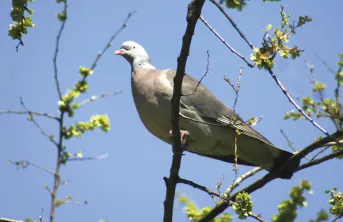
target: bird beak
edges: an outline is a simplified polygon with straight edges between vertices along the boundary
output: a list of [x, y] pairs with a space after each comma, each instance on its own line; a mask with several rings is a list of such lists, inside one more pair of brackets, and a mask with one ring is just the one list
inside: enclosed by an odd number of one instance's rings
[[113, 54], [117, 55], [121, 55], [125, 54], [125, 50], [121, 49], [118, 50], [114, 52], [116, 53]]

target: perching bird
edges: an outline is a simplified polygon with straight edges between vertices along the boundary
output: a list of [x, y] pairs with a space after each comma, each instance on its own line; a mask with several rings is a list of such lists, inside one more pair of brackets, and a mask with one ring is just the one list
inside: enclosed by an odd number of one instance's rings
[[[279, 167], [292, 156], [292, 153], [280, 149], [275, 146], [263, 136], [242, 120], [235, 112], [230, 109], [219, 100], [202, 84], [198, 85], [199, 81], [187, 74], [183, 77], [182, 94], [180, 104], [180, 122], [181, 136], [186, 138], [186, 150], [193, 153], [231, 163], [235, 163], [235, 143], [237, 146], [238, 164], [253, 166], [260, 166], [269, 171]], [[149, 132], [167, 143], [172, 144], [171, 131], [171, 100], [173, 92], [173, 79], [176, 74], [176, 70], [171, 69], [161, 70], [156, 69], [151, 63], [150, 59], [144, 48], [140, 45], [132, 41], [126, 41], [114, 54], [123, 56], [130, 63], [132, 72], [131, 78], [132, 94], [139, 115], [141, 120]], [[279, 177], [287, 179], [292, 177], [292, 171], [283, 173]], [[299, 161], [294, 167], [295, 168], [299, 165]], [[237, 137], [237, 129], [240, 133]]]

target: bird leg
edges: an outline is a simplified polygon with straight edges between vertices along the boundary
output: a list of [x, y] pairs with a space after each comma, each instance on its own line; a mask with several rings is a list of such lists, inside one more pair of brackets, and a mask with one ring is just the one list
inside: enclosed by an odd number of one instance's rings
[[[184, 150], [186, 150], [187, 146], [188, 148], [187, 141], [187, 136], [189, 136], [190, 135], [188, 131], [186, 130], [180, 130], [180, 136], [181, 148]], [[173, 137], [172, 130], [170, 130], [169, 132], [169, 136], [172, 140]]]

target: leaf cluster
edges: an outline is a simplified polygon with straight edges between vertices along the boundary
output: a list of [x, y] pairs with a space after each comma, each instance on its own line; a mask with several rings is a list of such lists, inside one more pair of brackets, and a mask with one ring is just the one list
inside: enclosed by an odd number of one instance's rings
[[303, 50], [299, 49], [296, 45], [292, 46], [288, 45], [291, 34], [295, 34], [296, 29], [301, 27], [307, 23], [313, 20], [307, 16], [300, 16], [297, 22], [293, 22], [293, 24], [289, 24], [290, 15], [285, 13], [283, 5], [280, 10], [281, 18], [281, 27], [277, 27], [272, 30], [272, 25], [267, 25], [264, 31], [265, 34], [263, 39], [261, 48], [254, 48], [253, 52], [250, 56], [250, 59], [253, 60], [259, 69], [272, 69], [274, 65], [275, 61], [275, 57], [278, 53], [281, 58], [288, 59], [290, 58], [295, 59], [300, 56], [300, 55]]
[[326, 190], [325, 193], [329, 195], [331, 199], [327, 202], [332, 206], [329, 208], [329, 212], [333, 215], [337, 217], [342, 217], [343, 215], [343, 196], [342, 192], [337, 192], [337, 188], [335, 187], [331, 190]]
[[[185, 213], [190, 221], [191, 221], [195, 222], [199, 220], [210, 212], [212, 208], [208, 206], [201, 209], [196, 208], [198, 207], [187, 197], [182, 195], [180, 196], [179, 197], [179, 202], [185, 206], [184, 209]], [[212, 220], [211, 222], [231, 222], [232, 220], [232, 216], [228, 213], [224, 213], [219, 217]]]
[[35, 0], [12, 0], [12, 7], [10, 15], [13, 21], [13, 24], [10, 24], [10, 27], [8, 31], [8, 35], [13, 38], [11, 39], [19, 40], [22, 45], [23, 45], [22, 38], [22, 36], [28, 33], [28, 32], [27, 28], [34, 27], [34, 23], [33, 25], [31, 14], [32, 15], [34, 11], [30, 8], [28, 8], [28, 3], [30, 3], [34, 1]]
[[275, 222], [293, 221], [296, 219], [297, 215], [297, 211], [298, 207], [303, 207], [307, 205], [306, 200], [305, 196], [304, 198], [304, 193], [307, 189], [307, 191], [311, 192], [311, 183], [305, 180], [302, 180], [298, 186], [294, 186], [291, 190], [289, 194], [290, 199], [282, 201], [278, 206], [278, 211], [280, 212], [272, 217], [272, 221]]

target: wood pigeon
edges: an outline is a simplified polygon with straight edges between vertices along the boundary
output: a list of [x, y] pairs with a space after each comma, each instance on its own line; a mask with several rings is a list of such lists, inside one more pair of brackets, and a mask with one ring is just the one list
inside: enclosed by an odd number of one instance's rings
[[[237, 146], [238, 164], [253, 166], [259, 166], [269, 171], [279, 167], [293, 155], [293, 154], [277, 147], [255, 130], [238, 116], [235, 112], [230, 109], [219, 100], [202, 84], [198, 80], [185, 73], [182, 86], [182, 94], [180, 102], [180, 123], [181, 135], [186, 151], [207, 157], [231, 163], [235, 163], [235, 143]], [[123, 56], [130, 64], [132, 73], [131, 78], [132, 93], [136, 108], [141, 120], [149, 132], [167, 143], [172, 144], [171, 131], [171, 100], [173, 92], [173, 79], [176, 74], [176, 70], [170, 69], [161, 70], [157, 69], [153, 66], [147, 53], [141, 45], [132, 41], [126, 41], [114, 54]], [[298, 161], [289, 172], [281, 172], [280, 178], [288, 179], [292, 177], [292, 170], [298, 167], [299, 163]]]

